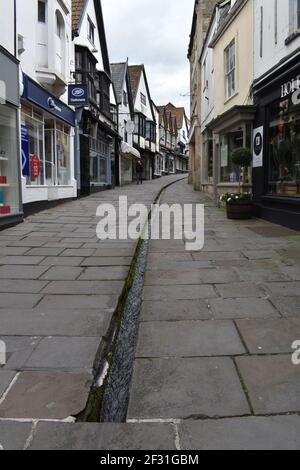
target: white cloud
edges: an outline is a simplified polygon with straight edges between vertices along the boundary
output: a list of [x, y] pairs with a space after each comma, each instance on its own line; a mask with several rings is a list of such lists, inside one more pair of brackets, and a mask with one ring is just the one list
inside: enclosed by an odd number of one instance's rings
[[187, 53], [193, 13], [194, 0], [102, 0], [103, 10], [110, 60], [115, 61], [124, 60], [128, 57], [131, 64], [145, 64], [151, 93], [156, 105], [165, 104], [170, 101], [179, 106], [184, 104], [188, 111], [189, 101], [189, 96], [184, 97], [180, 96], [189, 94], [189, 65], [187, 57]]

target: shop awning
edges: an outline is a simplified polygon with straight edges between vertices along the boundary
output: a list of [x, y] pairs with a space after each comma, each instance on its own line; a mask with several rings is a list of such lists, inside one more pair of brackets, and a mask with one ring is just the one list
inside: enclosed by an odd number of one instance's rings
[[121, 153], [126, 156], [130, 156], [134, 158], [141, 159], [141, 155], [139, 151], [132, 147], [127, 143], [123, 141], [121, 145]]

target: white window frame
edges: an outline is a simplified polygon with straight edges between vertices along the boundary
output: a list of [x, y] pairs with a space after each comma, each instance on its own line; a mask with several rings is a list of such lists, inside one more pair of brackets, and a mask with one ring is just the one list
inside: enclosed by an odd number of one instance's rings
[[[229, 45], [226, 48], [224, 52], [225, 68], [225, 84], [226, 96], [226, 100], [228, 100], [234, 96], [237, 92], [236, 68], [236, 39], [233, 39]], [[233, 64], [231, 67], [230, 60], [230, 49], [231, 51], [233, 47], [234, 53], [234, 57], [233, 55], [234, 60]], [[232, 78], [233, 76], [234, 83], [234, 87], [232, 87], [232, 91], [230, 92], [229, 86], [229, 82]]]
[[88, 20], [88, 39], [91, 43], [93, 45], [95, 45], [95, 29], [96, 29], [94, 24], [90, 17], [88, 16], [87, 20]]
[[300, 31], [300, 1], [298, 0], [289, 0], [289, 5], [290, 15], [289, 22], [290, 34], [293, 34]]

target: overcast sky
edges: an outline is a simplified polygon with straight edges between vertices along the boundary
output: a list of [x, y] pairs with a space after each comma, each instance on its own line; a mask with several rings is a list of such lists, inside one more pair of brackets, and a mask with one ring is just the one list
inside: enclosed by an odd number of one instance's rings
[[179, 96], [189, 94], [189, 66], [187, 54], [193, 14], [194, 0], [102, 0], [103, 11], [110, 59], [111, 62], [124, 61], [128, 56], [130, 65], [145, 63], [152, 98], [157, 105], [166, 104], [170, 101], [177, 106], [185, 106], [189, 112], [189, 97]]

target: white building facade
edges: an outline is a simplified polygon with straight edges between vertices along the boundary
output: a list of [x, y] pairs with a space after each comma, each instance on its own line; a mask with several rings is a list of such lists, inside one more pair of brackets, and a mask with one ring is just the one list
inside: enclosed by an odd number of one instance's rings
[[21, 130], [23, 140], [28, 140], [29, 145], [27, 161], [23, 168], [22, 181], [23, 205], [27, 206], [67, 199], [77, 196], [77, 185], [74, 174], [74, 142], [75, 112], [67, 105], [68, 99], [67, 88], [70, 81], [74, 60], [71, 21], [71, 0], [17, 0], [17, 51], [23, 75], [23, 94], [21, 98]]
[[122, 186], [133, 182], [136, 164], [137, 160], [140, 160], [141, 156], [139, 151], [133, 147], [134, 119], [134, 107], [131, 90], [128, 68], [128, 61], [111, 64], [112, 78], [116, 94], [118, 109], [118, 128], [119, 134], [122, 140], [120, 146], [118, 167], [119, 171], [119, 185]]

